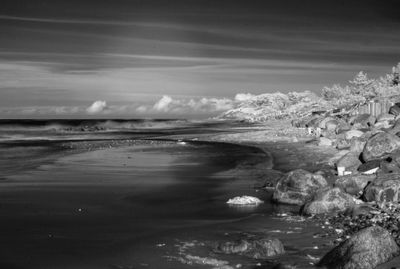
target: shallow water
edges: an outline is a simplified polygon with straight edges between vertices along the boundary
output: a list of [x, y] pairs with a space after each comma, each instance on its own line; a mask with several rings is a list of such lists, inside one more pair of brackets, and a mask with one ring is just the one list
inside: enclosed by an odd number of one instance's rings
[[[297, 215], [298, 208], [277, 206], [270, 203], [270, 193], [253, 188], [257, 178], [248, 173], [240, 173], [244, 169], [252, 169], [253, 165], [271, 167], [270, 157], [277, 154], [268, 154], [256, 148], [228, 144], [195, 142], [179, 143], [171, 141], [137, 141], [133, 135], [122, 132], [112, 133], [88, 133], [89, 138], [77, 141], [75, 133], [54, 140], [32, 141], [5, 141], [0, 144], [1, 157], [0, 206], [0, 268], [127, 268], [272, 268], [275, 263], [289, 261], [301, 268], [309, 268], [315, 257], [319, 257], [329, 249], [329, 240], [316, 239], [312, 236], [317, 232], [322, 232], [321, 228]], [[212, 252], [212, 245], [222, 240], [232, 240], [254, 235], [276, 237], [282, 240], [287, 251], [285, 255], [266, 260], [256, 260], [234, 255], [227, 255]], [[241, 195], [255, 196], [266, 202], [256, 207], [231, 206], [225, 203], [228, 199]], [[266, 175], [276, 176], [276, 171], [267, 170]], [[207, 132], [206, 128], [199, 128], [195, 133]], [[146, 131], [135, 130], [142, 136], [146, 136]], [[276, 152], [286, 152], [283, 145]], [[174, 131], [170, 129], [163, 134], [169, 134]], [[290, 212], [295, 215], [284, 215]], [[192, 129], [184, 131], [190, 133]]]

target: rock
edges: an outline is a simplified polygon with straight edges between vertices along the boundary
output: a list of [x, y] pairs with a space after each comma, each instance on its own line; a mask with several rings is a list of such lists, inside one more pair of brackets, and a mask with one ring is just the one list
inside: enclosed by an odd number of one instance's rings
[[236, 241], [231, 241], [220, 243], [215, 247], [215, 251], [220, 253], [229, 254], [234, 254], [241, 255], [256, 259], [264, 259], [285, 253], [284, 247], [280, 240], [273, 238], [265, 238], [263, 239], [244, 239]]
[[355, 137], [353, 137], [350, 141], [350, 151], [354, 153], [359, 155], [363, 152], [365, 145], [367, 141], [366, 139]]
[[395, 116], [391, 114], [385, 113], [380, 114], [377, 118], [377, 122], [386, 121], [393, 121], [395, 120]]
[[388, 121], [381, 121], [376, 123], [375, 122], [374, 128], [379, 129], [388, 129], [394, 126]]
[[331, 139], [324, 137], [320, 137], [318, 144], [320, 146], [332, 146], [333, 141]]
[[359, 175], [350, 175], [339, 177], [337, 179], [334, 184], [334, 186], [342, 188], [345, 192], [350, 194], [353, 195], [359, 195], [364, 189], [368, 184], [370, 182], [374, 181], [376, 177], [375, 175], [363, 175], [357, 174]]
[[339, 126], [339, 122], [337, 120], [333, 119], [334, 120], [331, 120], [325, 123], [325, 127], [328, 132], [331, 132], [335, 133], [338, 126]]
[[374, 125], [376, 121], [376, 119], [373, 115], [369, 114], [358, 114], [360, 115], [356, 115], [350, 118], [349, 122], [353, 127], [353, 129], [361, 129], [368, 128]]
[[400, 107], [396, 105], [395, 105], [391, 107], [390, 106], [389, 113], [389, 114], [393, 114], [392, 115], [396, 116], [400, 115]]
[[367, 141], [362, 154], [364, 161], [368, 161], [385, 157], [386, 156], [400, 148], [400, 138], [394, 135], [385, 132], [381, 132], [373, 136]]
[[395, 135], [400, 132], [400, 118], [398, 119], [396, 119], [394, 124], [391, 130], [386, 131], [392, 134]]
[[378, 226], [372, 226], [367, 228], [363, 229], [356, 233], [350, 238], [339, 245], [326, 254], [319, 262], [317, 266], [324, 266], [329, 269], [372, 269], [379, 265], [388, 261], [399, 254], [399, 248], [389, 232], [385, 229]]
[[351, 127], [349, 123], [343, 119], [339, 119], [338, 121], [338, 125], [336, 129], [337, 134], [338, 133], [342, 133], [346, 131], [351, 130]]
[[370, 184], [366, 187], [364, 192], [363, 197], [365, 201], [370, 202], [374, 201], [379, 203], [384, 202], [400, 202], [399, 196], [400, 184], [400, 174], [379, 174], [375, 180]]
[[375, 160], [372, 160], [362, 164], [362, 165], [359, 166], [358, 171], [362, 173], [370, 170], [375, 168], [379, 168], [380, 166], [381, 160], [379, 159]]
[[257, 205], [263, 203], [263, 201], [256, 197], [248, 196], [238, 196], [228, 200], [227, 202], [228, 204], [237, 205]]
[[324, 118], [319, 122], [318, 127], [322, 129], [326, 129], [326, 123], [330, 121], [334, 121], [336, 120], [332, 117], [327, 117], [325, 118]]
[[354, 137], [360, 137], [365, 133], [359, 130], [350, 130], [346, 132], [345, 135], [345, 139], [350, 140]]
[[330, 189], [324, 190], [319, 191], [315, 196], [312, 201], [308, 203], [304, 206], [303, 213], [309, 215], [321, 214], [325, 214], [337, 212], [343, 212], [353, 207], [355, 204], [352, 196], [342, 191], [339, 187]]
[[351, 145], [351, 141], [341, 138], [342, 139], [337, 139], [335, 142], [335, 147], [340, 150], [345, 149], [349, 149]]
[[400, 173], [400, 167], [398, 163], [396, 161], [389, 157], [381, 161], [380, 166], [380, 173], [386, 174], [389, 173]]
[[359, 159], [359, 155], [352, 152], [349, 152], [337, 161], [336, 165], [338, 169], [341, 167], [345, 168], [344, 169], [343, 171], [349, 171], [353, 173], [357, 171], [358, 167], [362, 164], [360, 160]]
[[272, 199], [276, 202], [280, 203], [298, 205], [302, 205], [309, 201], [316, 192], [321, 189], [326, 187], [328, 184], [326, 180], [322, 175], [316, 174], [311, 173], [302, 169], [298, 169], [290, 172], [283, 176], [278, 182], [275, 188]]

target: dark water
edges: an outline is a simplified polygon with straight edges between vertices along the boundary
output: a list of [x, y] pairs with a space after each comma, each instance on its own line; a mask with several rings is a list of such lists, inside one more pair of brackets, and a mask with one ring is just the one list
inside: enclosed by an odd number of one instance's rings
[[[251, 180], [222, 174], [250, 160], [264, 160], [268, 156], [258, 149], [227, 144], [213, 144], [196, 142], [180, 143], [166, 141], [155, 143], [147, 141], [139, 142], [135, 139], [153, 136], [146, 128], [130, 130], [73, 131], [55, 130], [37, 127], [3, 129], [3, 137], [18, 133], [17, 139], [6, 138], [0, 145], [1, 156], [0, 207], [0, 268], [234, 268], [228, 264], [242, 261], [234, 261], [230, 258], [213, 256], [209, 246], [225, 236], [227, 231], [241, 231], [241, 222], [273, 212], [272, 204], [266, 203], [258, 207], [247, 208], [229, 207], [225, 201], [237, 195], [252, 195], [268, 201], [268, 193], [253, 190]], [[157, 130], [158, 136], [177, 132], [196, 133], [215, 131], [216, 125], [175, 127], [171, 124], [167, 131], [161, 127]], [[137, 141], [128, 144], [109, 144], [110, 138], [114, 142], [118, 141]], [[96, 145], [88, 151], [87, 144], [89, 143]], [[259, 263], [254, 261], [244, 261], [251, 265]]]

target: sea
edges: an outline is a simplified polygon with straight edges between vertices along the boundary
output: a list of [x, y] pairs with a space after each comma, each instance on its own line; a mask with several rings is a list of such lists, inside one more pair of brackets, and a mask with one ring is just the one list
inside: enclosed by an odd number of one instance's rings
[[[226, 143], [206, 142], [205, 136], [249, 130], [249, 124], [238, 122], [168, 120], [0, 120], [0, 268], [21, 269], [75, 268], [79, 269], [188, 268], [272, 268], [283, 261], [291, 260], [301, 268], [308, 268], [312, 260], [306, 255], [319, 255], [313, 235], [317, 228], [305, 222], [304, 218], [294, 213], [299, 209], [282, 207], [270, 203], [271, 193], [263, 190], [258, 177], [249, 172], [253, 166], [265, 166], [263, 172], [275, 174], [270, 166], [272, 155], [258, 147]], [[284, 241], [288, 253], [278, 258], [260, 260], [238, 255], [229, 255], [215, 251], [217, 243], [264, 236], [277, 236]], [[231, 198], [244, 195], [254, 196], [265, 202], [256, 206], [232, 206], [226, 202]]]

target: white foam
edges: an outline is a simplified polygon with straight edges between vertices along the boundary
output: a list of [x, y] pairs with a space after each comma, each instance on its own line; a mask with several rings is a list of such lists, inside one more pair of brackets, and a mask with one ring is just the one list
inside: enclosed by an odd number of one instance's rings
[[256, 197], [248, 196], [238, 196], [228, 200], [227, 202], [228, 204], [237, 205], [257, 205], [263, 203], [263, 201]]

